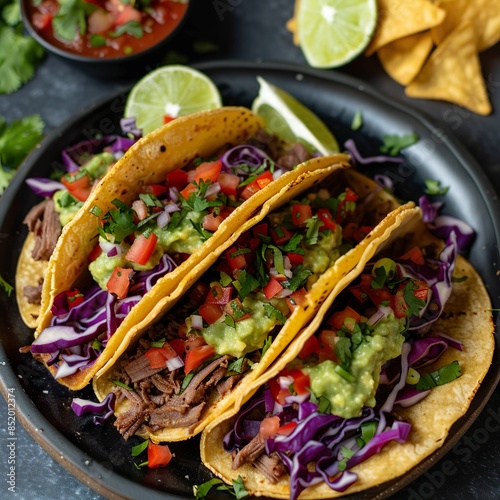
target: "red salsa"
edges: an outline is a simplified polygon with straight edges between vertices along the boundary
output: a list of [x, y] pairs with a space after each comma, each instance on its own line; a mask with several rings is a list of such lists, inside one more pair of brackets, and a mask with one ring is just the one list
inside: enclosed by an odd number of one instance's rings
[[49, 43], [63, 50], [76, 54], [98, 58], [109, 58], [118, 57], [143, 51], [156, 44], [174, 30], [186, 13], [188, 0], [29, 0], [27, 13], [35, 30]]

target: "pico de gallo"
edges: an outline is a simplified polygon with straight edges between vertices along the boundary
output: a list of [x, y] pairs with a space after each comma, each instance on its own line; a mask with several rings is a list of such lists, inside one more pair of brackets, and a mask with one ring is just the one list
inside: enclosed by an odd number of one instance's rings
[[129, 1], [115, 0], [28, 0], [27, 13], [31, 24], [40, 36], [56, 47], [76, 54], [98, 58], [112, 58], [140, 52], [145, 50], [161, 41], [178, 26], [186, 13], [189, 0], [133, 0]]
[[396, 405], [410, 406], [425, 398], [433, 387], [449, 382], [460, 376], [461, 368], [457, 360], [430, 373], [422, 368], [434, 363], [449, 347], [461, 350], [461, 344], [448, 336], [434, 333], [428, 327], [440, 316], [451, 290], [451, 276], [457, 252], [456, 238], [454, 232], [438, 257], [427, 256], [417, 247], [395, 260], [385, 257], [369, 264], [361, 275], [340, 296], [317, 331], [304, 341], [298, 355], [276, 376], [270, 379], [240, 412], [223, 442], [224, 449], [231, 454], [234, 471], [244, 463], [252, 463], [272, 485], [286, 473], [290, 476], [290, 497], [295, 500], [306, 487], [323, 481], [336, 491], [343, 492], [357, 480], [357, 475], [349, 470], [382, 449], [390, 441], [405, 442], [411, 428], [410, 423], [400, 421], [391, 413]]

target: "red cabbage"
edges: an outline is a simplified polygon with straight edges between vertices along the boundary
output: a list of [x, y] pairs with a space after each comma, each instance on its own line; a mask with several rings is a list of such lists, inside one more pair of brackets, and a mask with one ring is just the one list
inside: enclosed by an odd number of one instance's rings
[[35, 177], [26, 179], [26, 182], [33, 192], [38, 195], [44, 197], [52, 197], [55, 192], [59, 190], [66, 190], [66, 187], [62, 183], [55, 181], [51, 179]]
[[443, 353], [447, 350], [448, 344], [444, 339], [433, 337], [427, 337], [419, 339], [412, 343], [410, 353], [408, 357], [408, 364], [414, 368], [418, 369], [433, 363], [440, 358]]
[[432, 223], [435, 219], [439, 210], [443, 206], [443, 202], [437, 202], [431, 203], [427, 196], [423, 195], [418, 200], [419, 207], [422, 211], [422, 218], [423, 222], [428, 223]]
[[436, 217], [434, 221], [428, 225], [430, 231], [436, 236], [443, 239], [448, 239], [451, 233], [455, 233], [457, 241], [458, 249], [461, 251], [466, 251], [474, 239], [475, 233], [473, 229], [465, 222], [447, 215], [441, 215]]
[[394, 192], [394, 184], [391, 178], [386, 175], [382, 174], [377, 174], [373, 176], [375, 181], [376, 182], [383, 188], [390, 192]]
[[383, 155], [374, 156], [370, 157], [362, 157], [357, 148], [355, 144], [354, 140], [350, 139], [344, 143], [345, 150], [346, 149], [353, 159], [355, 164], [385, 163], [386, 162], [398, 163], [402, 163], [403, 159], [399, 157], [395, 157]]
[[78, 417], [88, 413], [94, 413], [98, 414], [93, 417], [94, 424], [98, 425], [102, 425], [113, 415], [116, 398], [116, 394], [111, 391], [101, 403], [96, 403], [92, 401], [79, 398], [75, 398], [72, 400], [71, 407], [74, 412]]
[[394, 404], [405, 408], [412, 406], [416, 404], [422, 400], [429, 394], [431, 390], [419, 391], [411, 387], [405, 386], [399, 393], [396, 399]]
[[137, 128], [136, 121], [136, 117], [129, 117], [127, 118], [120, 118], [120, 126], [122, 131], [124, 135], [131, 134], [136, 140], [142, 136], [142, 130]]

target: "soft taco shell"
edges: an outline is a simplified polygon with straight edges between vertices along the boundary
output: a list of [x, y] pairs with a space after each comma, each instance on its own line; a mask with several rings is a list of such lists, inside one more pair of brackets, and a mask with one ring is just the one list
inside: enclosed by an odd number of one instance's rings
[[[94, 245], [97, 234], [98, 219], [88, 211], [96, 205], [104, 212], [112, 208], [112, 202], [117, 196], [126, 203], [134, 199], [143, 183], [153, 183], [163, 179], [168, 172], [184, 166], [195, 157], [208, 157], [227, 143], [239, 143], [262, 127], [262, 120], [245, 108], [222, 108], [217, 110], [178, 119], [142, 139], [125, 154], [124, 159], [114, 166], [93, 192], [92, 198], [88, 200], [73, 220], [64, 229], [49, 265], [51, 282], [44, 284], [44, 293], [50, 294], [50, 304], [60, 292], [70, 289], [85, 272], [88, 262], [87, 257]], [[209, 267], [222, 252], [232, 244], [245, 229], [257, 223], [265, 214], [260, 210], [263, 204], [278, 193], [289, 190], [294, 193], [313, 183], [318, 182], [332, 171], [349, 166], [349, 156], [339, 154], [327, 157], [314, 158], [286, 173], [250, 198], [221, 223], [216, 233], [201, 246], [182, 264], [159, 280], [153, 289], [143, 297], [138, 305], [134, 307], [108, 342], [106, 348], [93, 365], [70, 376], [57, 379], [61, 383], [74, 390], [82, 389], [107, 362], [114, 362], [124, 350], [148, 325], [159, 314], [172, 306], [181, 295], [183, 290], [197, 279], [203, 271]], [[52, 315], [49, 308], [41, 319], [35, 336], [51, 323]], [[56, 369], [50, 365], [49, 370], [55, 375]]]
[[[262, 359], [233, 389], [223, 397], [217, 397], [211, 400], [204, 411], [202, 419], [194, 429], [184, 428], [165, 429], [154, 432], [146, 432], [139, 434], [156, 442], [185, 440], [202, 431], [205, 427], [233, 404], [240, 405], [246, 395], [248, 386], [261, 376], [282, 351], [286, 348], [304, 325], [312, 321], [328, 295], [328, 290], [345, 277], [349, 272], [363, 257], [367, 248], [373, 246], [371, 242], [387, 237], [399, 222], [402, 214], [415, 212], [413, 204], [397, 207], [397, 202], [369, 179], [356, 172], [349, 170], [335, 171], [327, 183], [336, 185], [340, 191], [347, 185], [354, 189], [365, 202], [365, 211], [374, 214], [375, 208], [385, 204], [390, 214], [382, 220], [368, 236], [346, 254], [336, 261], [335, 265], [325, 272], [312, 287], [307, 296], [307, 304], [303, 307], [298, 307], [287, 320]], [[260, 220], [272, 210], [295, 198], [301, 192], [319, 182], [324, 182], [326, 175], [333, 173], [331, 168], [322, 172], [306, 173], [284, 188], [264, 204], [258, 220]], [[118, 359], [128, 346], [133, 346], [141, 332], [137, 331], [129, 334], [107, 366], [98, 373], [93, 382], [94, 391], [99, 399], [103, 400], [113, 388], [111, 373]], [[191, 273], [177, 286], [179, 296], [197, 281], [201, 275], [215, 260], [215, 255], [213, 259], [206, 259], [196, 272]], [[116, 405], [115, 412], [117, 416], [129, 410], [130, 401], [125, 401]], [[163, 309], [160, 304], [154, 314], [166, 312], [176, 302], [171, 299]], [[243, 228], [248, 229], [258, 221], [249, 221]], [[157, 292], [161, 294], [161, 289], [157, 288]], [[154, 316], [147, 324], [154, 321]]]
[[[494, 347], [494, 329], [489, 296], [481, 279], [471, 264], [459, 254], [453, 276], [457, 278], [467, 277], [466, 281], [453, 283], [453, 293], [446, 305], [442, 317], [433, 325], [431, 331], [444, 333], [462, 342], [463, 351], [448, 349], [436, 365], [428, 368], [429, 372], [456, 359], [462, 367], [462, 376], [446, 385], [434, 388], [424, 400], [409, 408], [398, 408], [392, 412], [411, 423], [412, 429], [405, 445], [392, 442], [385, 446], [382, 451], [351, 470], [358, 475], [358, 481], [344, 493], [336, 492], [323, 483], [308, 488], [301, 493], [300, 499], [332, 498], [368, 489], [398, 477], [416, 466], [444, 443], [451, 427], [467, 410], [490, 366]], [[234, 419], [242, 404], [252, 396], [260, 386], [276, 375], [299, 354], [305, 340], [316, 330], [328, 308], [343, 287], [339, 284], [322, 307], [315, 321], [302, 331], [290, 347], [264, 375], [247, 387], [245, 397], [229, 411], [211, 424], [202, 434], [201, 445], [201, 458], [205, 465], [217, 476], [229, 483], [241, 475], [246, 488], [253, 495], [280, 498], [290, 498], [289, 479], [287, 474], [276, 484], [272, 485], [248, 463], [233, 471], [231, 456], [221, 448], [223, 437], [232, 427]], [[365, 254], [357, 269], [343, 279], [341, 283], [345, 287], [362, 272], [365, 265], [379, 248], [375, 246]], [[411, 215], [388, 240], [378, 240], [381, 246], [389, 244], [415, 224], [415, 219]], [[415, 235], [425, 235], [420, 226]]]

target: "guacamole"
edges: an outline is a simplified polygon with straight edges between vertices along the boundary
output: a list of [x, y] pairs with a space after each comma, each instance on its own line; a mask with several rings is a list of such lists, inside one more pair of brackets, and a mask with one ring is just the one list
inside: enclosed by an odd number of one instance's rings
[[346, 418], [352, 418], [360, 415], [363, 407], [367, 406], [371, 407], [375, 406], [375, 395], [378, 387], [381, 368], [384, 363], [400, 354], [404, 338], [401, 333], [404, 329], [406, 318], [398, 320], [391, 313], [388, 318], [379, 321], [370, 335], [365, 335], [360, 345], [353, 351], [349, 373], [354, 379], [350, 381], [338, 371], [336, 362], [328, 360], [311, 367], [306, 366], [301, 369], [310, 375], [311, 389], [317, 398], [322, 396], [328, 399], [331, 405], [331, 413]]

